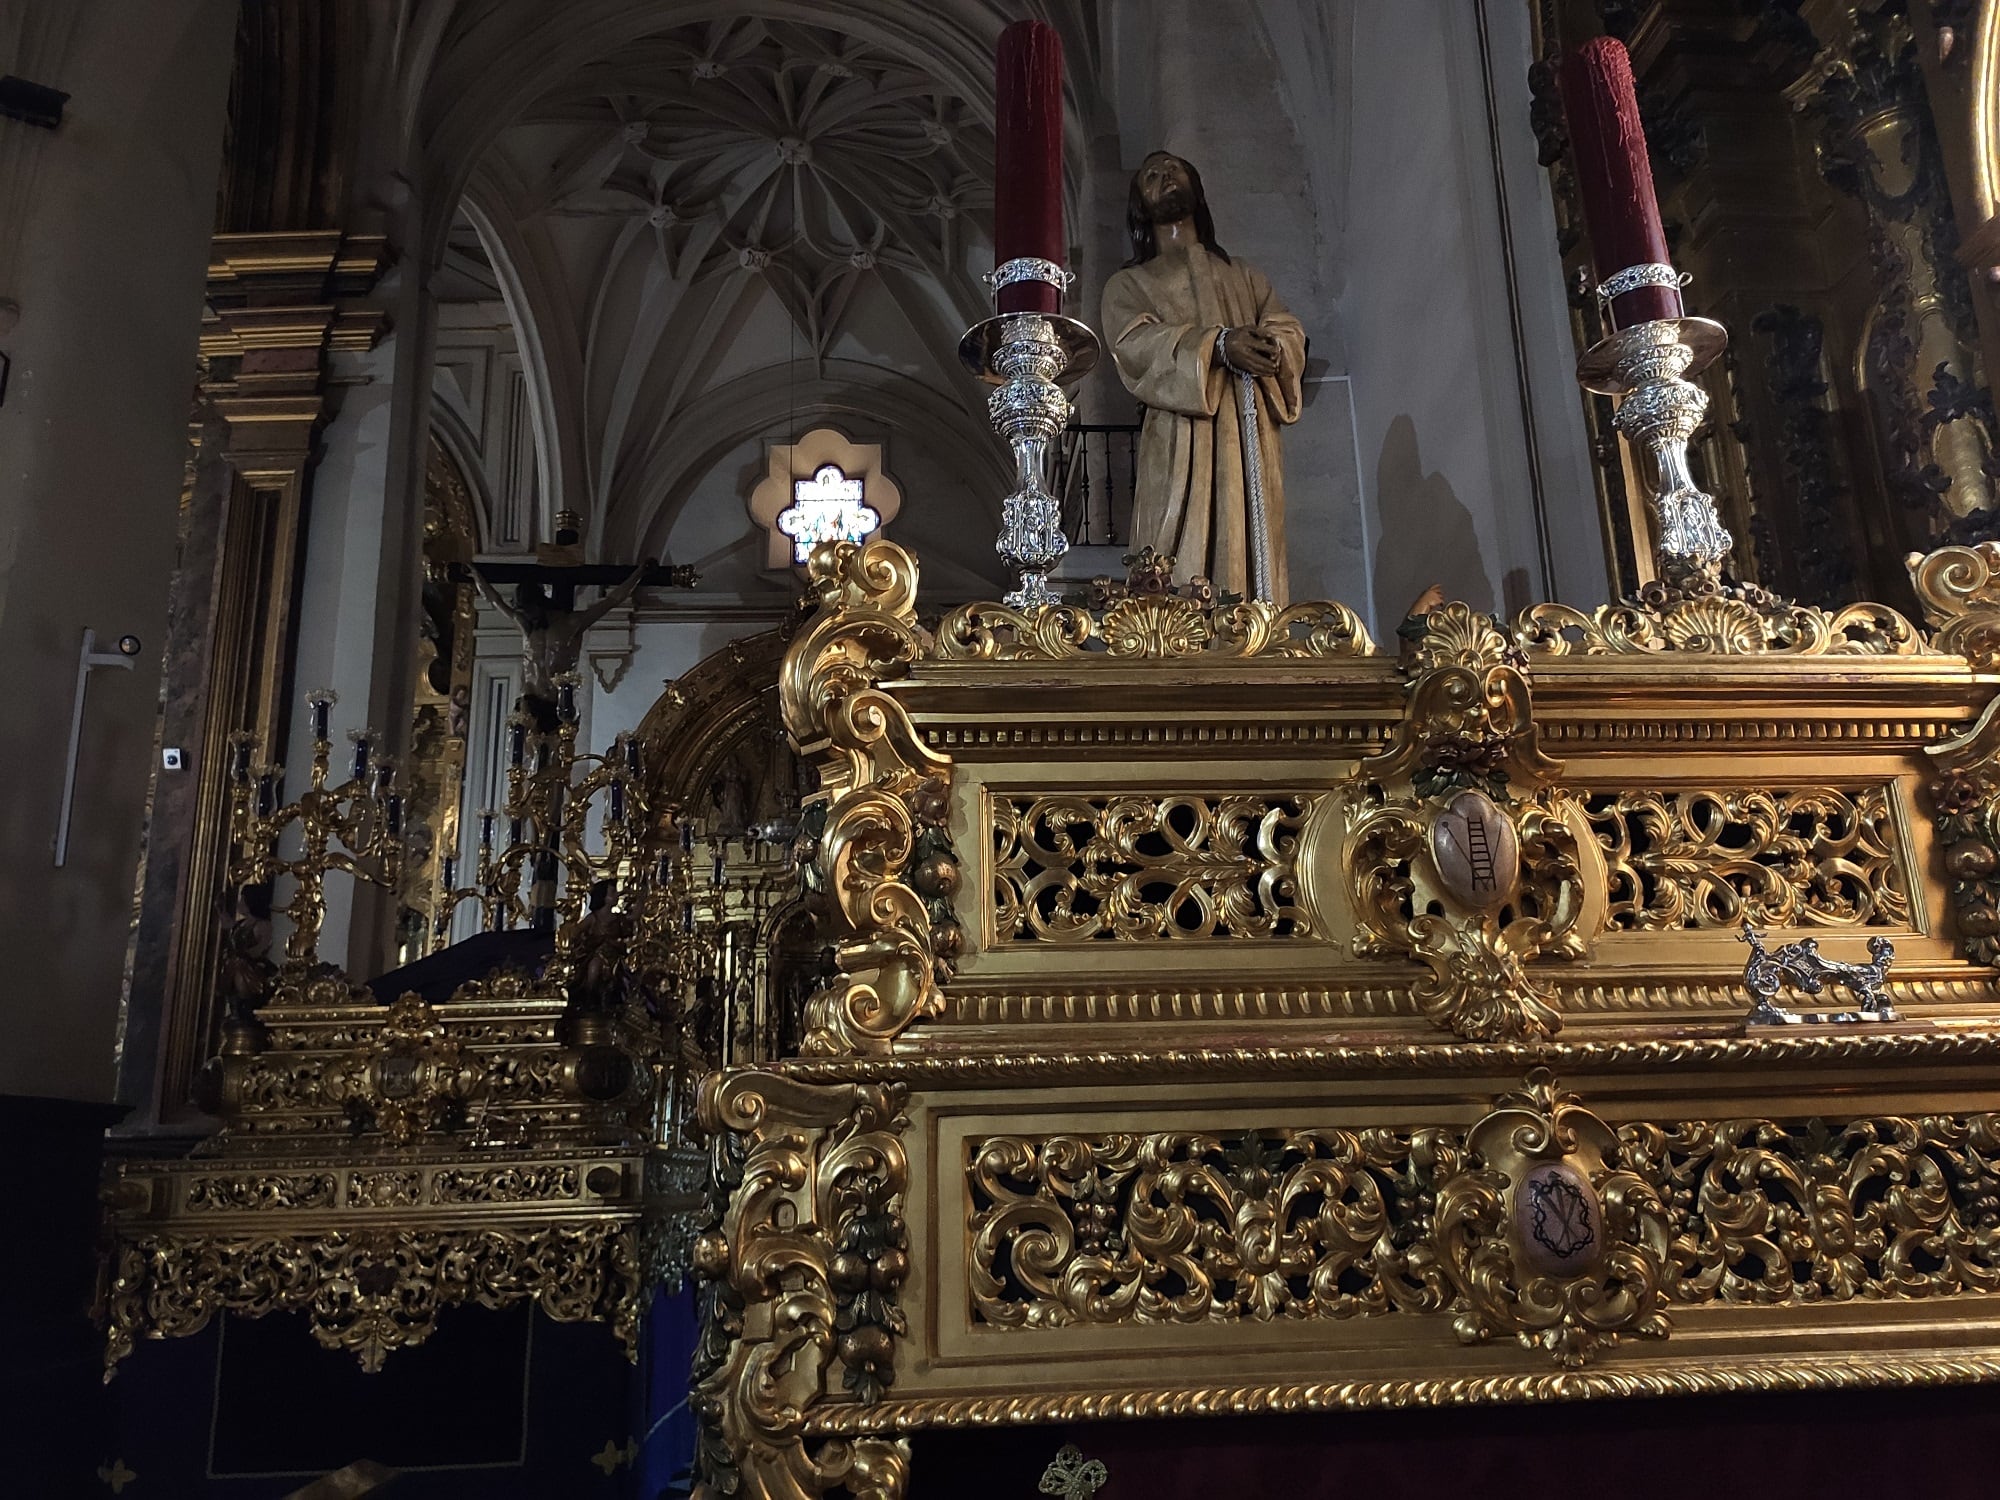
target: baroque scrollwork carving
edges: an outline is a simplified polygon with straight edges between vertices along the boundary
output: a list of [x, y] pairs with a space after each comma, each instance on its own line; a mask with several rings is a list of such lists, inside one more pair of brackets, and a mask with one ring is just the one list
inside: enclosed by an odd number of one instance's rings
[[1866, 1118], [1841, 1124], [1746, 1119], [1674, 1125], [1626, 1124], [1619, 1131], [1622, 1154], [1630, 1168], [1657, 1186], [1667, 1206], [1673, 1301], [1787, 1303], [1838, 1301], [1861, 1297], [1921, 1297], [2000, 1290], [2000, 1115]]
[[803, 1085], [771, 1073], [713, 1076], [703, 1088], [703, 1128], [720, 1137], [729, 1185], [719, 1224], [697, 1239], [694, 1268], [704, 1280], [704, 1332], [697, 1354], [694, 1405], [704, 1427], [698, 1450], [699, 1477], [709, 1492], [763, 1500], [805, 1500], [840, 1485], [856, 1496], [900, 1497], [907, 1477], [908, 1449], [903, 1441], [869, 1437], [807, 1441], [807, 1416], [841, 1400], [866, 1408], [879, 1403], [894, 1381], [897, 1346], [907, 1327], [897, 1298], [908, 1267], [902, 1207], [909, 1168], [901, 1138], [905, 1089], [896, 1084]]
[[1905, 562], [1938, 651], [1963, 656], [1975, 670], [1990, 671], [2000, 668], [2000, 543], [1988, 541], [1969, 546], [1945, 546], [1926, 554], [1911, 553]]
[[1548, 993], [1531, 979], [1525, 965], [1540, 954], [1580, 957], [1602, 922], [1604, 872], [1579, 801], [1553, 784], [1562, 767], [1540, 751], [1522, 656], [1494, 622], [1461, 604], [1441, 605], [1408, 627], [1408, 711], [1389, 747], [1362, 765], [1356, 792], [1348, 807], [1347, 884], [1358, 923], [1357, 957], [1407, 955], [1432, 971], [1413, 991], [1418, 1005], [1437, 1024], [1471, 1040], [1503, 1040], [1551, 1035], [1562, 1024]]
[[471, 1302], [493, 1309], [532, 1300], [557, 1321], [608, 1320], [628, 1350], [635, 1350], [643, 1300], [635, 1231], [630, 1224], [599, 1222], [471, 1231], [413, 1229], [317, 1232], [292, 1236], [161, 1235], [120, 1240], [107, 1299], [106, 1379], [140, 1336], [167, 1337], [196, 1333], [219, 1311], [254, 1317], [277, 1311], [303, 1311], [314, 1338], [325, 1347], [352, 1352], [366, 1371], [378, 1371], [389, 1352], [427, 1340], [442, 1308]]
[[1445, 1132], [1400, 1133], [1388, 1130], [1278, 1129], [1227, 1135], [1194, 1132], [1094, 1137], [1001, 1137], [980, 1142], [967, 1169], [973, 1205], [969, 1276], [974, 1317], [995, 1328], [1352, 1317], [1393, 1311], [1442, 1311], [1451, 1295], [1428, 1241], [1431, 1173], [1456, 1150]]
[[1539, 1071], [1470, 1130], [1286, 1128], [1096, 1136], [1002, 1136], [975, 1142], [969, 1160], [968, 1280], [975, 1319], [993, 1330], [1448, 1313], [1458, 1336], [1475, 1342], [1508, 1334], [1573, 1369], [1622, 1338], [1666, 1336], [1673, 1306], [1922, 1298], [2000, 1290], [2000, 1115], [1626, 1123], [1615, 1131]]
[[994, 928], [1001, 941], [1086, 942], [1098, 939], [1141, 941], [1174, 938], [1292, 938], [1312, 935], [1312, 920], [1300, 897], [1297, 869], [1302, 831], [1319, 799], [1315, 796], [1054, 794], [1037, 797], [996, 796], [992, 805]]
[[1435, 1232], [1439, 1259], [1460, 1295], [1455, 1307], [1454, 1330], [1468, 1343], [1512, 1333], [1525, 1347], [1545, 1349], [1563, 1367], [1575, 1368], [1626, 1336], [1664, 1337], [1668, 1332], [1669, 1231], [1665, 1208], [1655, 1186], [1618, 1164], [1618, 1137], [1607, 1124], [1557, 1088], [1546, 1070], [1535, 1070], [1526, 1089], [1477, 1123], [1467, 1137], [1471, 1168], [1437, 1184]]
[[[908, 1026], [938, 1009], [938, 991], [961, 939], [948, 920], [948, 889], [956, 872], [944, 831], [951, 762], [922, 744], [902, 706], [878, 684], [901, 673], [924, 649], [915, 618], [916, 568], [908, 554], [888, 542], [822, 544], [809, 567], [820, 610], [787, 650], [779, 693], [785, 721], [800, 754], [818, 766], [826, 819], [815, 844], [816, 886], [824, 892], [839, 938], [837, 976], [807, 1002], [805, 1051], [820, 1054], [884, 1051]], [[915, 867], [933, 874], [928, 897], [908, 883]], [[940, 860], [950, 875], [929, 867]]]
[[1136, 593], [1112, 601], [1100, 609], [1067, 604], [1026, 612], [991, 603], [969, 603], [950, 612], [940, 625], [935, 654], [941, 660], [1019, 661], [1028, 660], [1063, 661], [1097, 653], [1116, 658], [1169, 659], [1209, 655], [1238, 658], [1340, 658], [1368, 656], [1377, 650], [1362, 621], [1350, 608], [1334, 602], [1310, 602], [1281, 608], [1264, 601], [1211, 602], [1169, 593]]
[[1584, 812], [1603, 852], [1608, 876], [1608, 925], [1615, 930], [1647, 931], [1732, 928], [1746, 918], [1761, 926], [1904, 926], [1910, 921], [1909, 870], [1885, 785], [1855, 788], [1641, 790], [1591, 793], [1584, 798]]

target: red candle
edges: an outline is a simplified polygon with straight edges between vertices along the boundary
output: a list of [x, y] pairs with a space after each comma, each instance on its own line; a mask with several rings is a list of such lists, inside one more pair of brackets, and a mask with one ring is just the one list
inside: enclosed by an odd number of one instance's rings
[[[1066, 260], [1063, 227], [1062, 185], [1063, 113], [1061, 43], [1053, 27], [1038, 21], [1022, 21], [1008, 27], [1000, 37], [997, 62], [996, 176], [994, 234], [996, 265], [1026, 256], [1061, 264]], [[1056, 313], [1061, 309], [1062, 290], [1044, 281], [1018, 281], [998, 291], [998, 311]]]
[[[1629, 56], [1622, 42], [1603, 36], [1581, 45], [1563, 61], [1560, 83], [1574, 165], [1600, 283], [1632, 265], [1669, 263], [1668, 248], [1660, 217]], [[1645, 286], [1612, 299], [1611, 312], [1614, 327], [1627, 328], [1646, 321], [1682, 316], [1682, 300], [1677, 287]]]

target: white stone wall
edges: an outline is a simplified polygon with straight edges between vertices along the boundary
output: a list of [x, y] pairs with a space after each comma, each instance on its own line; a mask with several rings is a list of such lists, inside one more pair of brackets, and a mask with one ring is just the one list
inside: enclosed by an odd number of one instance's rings
[[[1535, 163], [1526, 84], [1530, 39], [1523, 7], [1471, 0], [1251, 0], [1228, 6], [1201, 0], [1119, 0], [1111, 6], [1106, 88], [1116, 126], [1086, 198], [1095, 208], [1087, 259], [1099, 282], [1123, 258], [1122, 221], [1128, 175], [1151, 149], [1174, 150], [1201, 169], [1224, 247], [1261, 267], [1311, 336], [1306, 412], [1285, 437], [1293, 597], [1337, 597], [1362, 610], [1383, 635], [1431, 582], [1484, 609], [1515, 608], [1537, 597], [1596, 602], [1607, 591], [1580, 410], [1569, 366], [1568, 335], [1545, 178]], [[1122, 394], [1106, 375], [1090, 393], [1093, 411], [1116, 413]]]

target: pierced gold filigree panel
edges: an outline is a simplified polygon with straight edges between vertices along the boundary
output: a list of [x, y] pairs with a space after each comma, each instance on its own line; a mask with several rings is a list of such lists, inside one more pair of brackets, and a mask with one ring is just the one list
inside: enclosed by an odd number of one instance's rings
[[999, 942], [1083, 943], [1095, 940], [1138, 941], [1184, 938], [1263, 939], [1312, 937], [1312, 920], [1301, 899], [1297, 871], [1302, 830], [1319, 796], [1059, 794], [1038, 797], [996, 796], [992, 802], [994, 932]]
[[1857, 788], [1814, 787], [1789, 790], [1730, 788], [1592, 792], [1584, 800], [1586, 816], [1604, 852], [1609, 882], [1609, 925], [1613, 931], [1733, 929], [1746, 919], [1758, 926], [1908, 927], [1910, 874], [1888, 784]]
[[1668, 1208], [1676, 1275], [1668, 1290], [1678, 1302], [1790, 1303], [1928, 1296], [2000, 1290], [2000, 1115], [1875, 1118], [1831, 1125], [1818, 1120], [1787, 1124], [1755, 1119], [1661, 1125], [1629, 1123], [1619, 1130], [1621, 1151], [1630, 1168], [1658, 1188]]
[[[1504, 1237], [1509, 1176], [1535, 1187], [1534, 1163], [1503, 1163], [1509, 1119], [1563, 1118], [1560, 1104], [1550, 1116], [1503, 1109], [1472, 1130], [1303, 1128], [1085, 1136], [1002, 1136], [969, 1143], [968, 1270], [972, 1320], [995, 1330], [1119, 1324], [1190, 1324], [1449, 1312], [1481, 1339], [1482, 1321], [1507, 1328], [1511, 1281], [1491, 1285], [1492, 1253], [1456, 1244], [1470, 1224], [1497, 1243]], [[1762, 1119], [1626, 1124], [1603, 1138], [1592, 1200], [1565, 1226], [1589, 1259], [1594, 1235], [1625, 1240], [1634, 1280], [1654, 1284], [1662, 1305], [1807, 1303], [1918, 1298], [2000, 1290], [2000, 1114], [1869, 1118], [1840, 1123]], [[1591, 1342], [1552, 1340], [1542, 1331], [1531, 1338], [1570, 1365], [1590, 1356]], [[1534, 1201], [1520, 1235], [1541, 1238]], [[1655, 1229], [1623, 1234], [1620, 1219], [1634, 1216]], [[1652, 1313], [1634, 1304], [1633, 1329], [1643, 1328]], [[1551, 1236], [1552, 1252], [1576, 1249]]]
[[1421, 1247], [1414, 1257], [1398, 1244], [1398, 1227], [1424, 1216], [1413, 1156], [1457, 1149], [1437, 1131], [1412, 1136], [1388, 1130], [1278, 1129], [1222, 1136], [1202, 1133], [991, 1139], [976, 1146], [968, 1172], [973, 1189], [971, 1289], [976, 1320], [999, 1327], [1049, 1327], [1080, 1323], [1198, 1323], [1212, 1320], [1344, 1317], [1397, 1310], [1441, 1311], [1450, 1295], [1434, 1257]]

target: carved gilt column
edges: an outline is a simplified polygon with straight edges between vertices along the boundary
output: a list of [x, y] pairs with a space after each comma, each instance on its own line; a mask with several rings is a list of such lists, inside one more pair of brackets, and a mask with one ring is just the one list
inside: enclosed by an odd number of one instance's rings
[[1855, 360], [1890, 499], [1909, 517], [1906, 546], [1977, 541], [2000, 535], [1993, 476], [1994, 416], [1979, 351], [1979, 329], [1968, 279], [1958, 259], [1959, 237], [1943, 156], [1909, 19], [1898, 5], [1842, 8], [1816, 23], [1825, 47], [1791, 95], [1820, 125], [1821, 171], [1835, 188], [1854, 197], [1868, 212], [1876, 296]]
[[186, 769], [177, 778], [161, 774], [149, 840], [123, 1063], [127, 1096], [140, 1101], [135, 1127], [183, 1128], [197, 1118], [188, 1102], [194, 1075], [212, 1049], [220, 916], [226, 897], [226, 749], [230, 735], [242, 729], [277, 747], [284, 739], [306, 505], [319, 428], [327, 416], [327, 360], [336, 349], [369, 349], [385, 330], [380, 311], [349, 306], [371, 288], [387, 264], [383, 239], [321, 231], [218, 234], [212, 250], [198, 398], [202, 418], [180, 575], [176, 582], [161, 741], [184, 748]]

